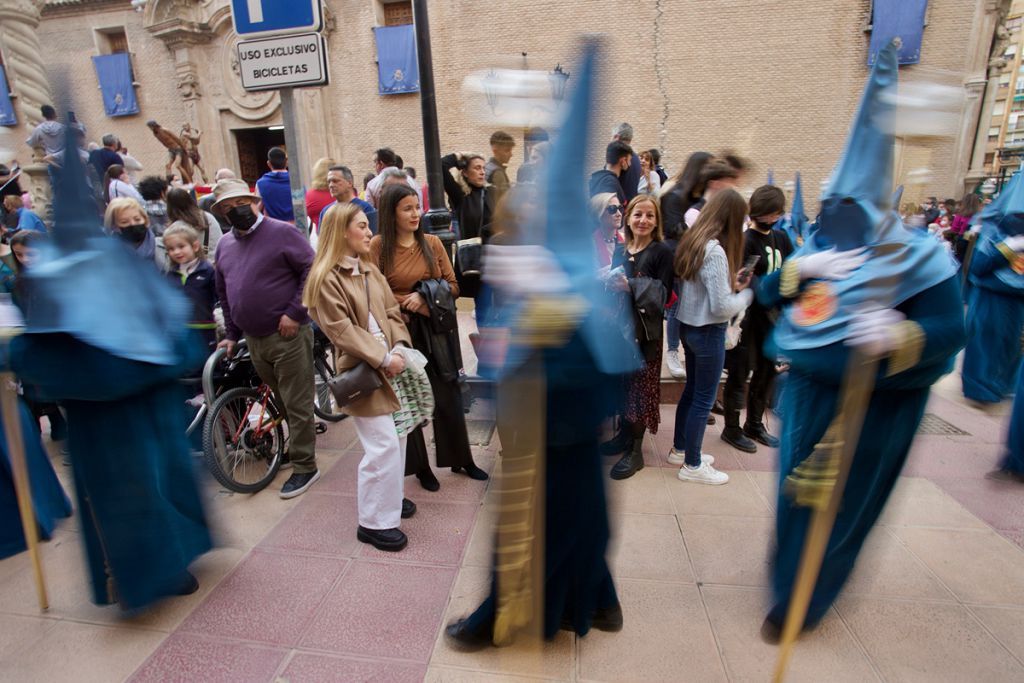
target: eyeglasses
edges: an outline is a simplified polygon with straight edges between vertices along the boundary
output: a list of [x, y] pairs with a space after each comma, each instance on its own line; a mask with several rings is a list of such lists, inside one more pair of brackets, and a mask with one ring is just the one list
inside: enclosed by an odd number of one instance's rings
[[613, 205], [606, 207], [606, 213], [609, 215], [615, 215], [623, 212], [624, 208], [620, 205]]

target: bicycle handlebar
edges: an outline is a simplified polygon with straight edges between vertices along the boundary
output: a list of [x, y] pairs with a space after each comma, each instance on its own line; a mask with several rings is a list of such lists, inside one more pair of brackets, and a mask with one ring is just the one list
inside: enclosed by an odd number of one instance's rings
[[[211, 405], [216, 398], [216, 388], [214, 384], [214, 373], [218, 365], [226, 356], [226, 349], [222, 348], [218, 348], [209, 356], [204, 365], [202, 376], [202, 389], [204, 397], [208, 405]], [[236, 343], [234, 351], [234, 357], [246, 349], [246, 343], [243, 339]]]

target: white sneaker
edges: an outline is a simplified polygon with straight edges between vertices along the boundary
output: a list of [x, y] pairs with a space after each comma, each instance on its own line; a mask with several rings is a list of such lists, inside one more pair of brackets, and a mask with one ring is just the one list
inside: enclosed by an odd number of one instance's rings
[[[685, 465], [685, 453], [681, 451], [677, 451], [673, 446], [666, 460], [671, 464], [678, 465]], [[715, 459], [713, 455], [702, 453], [701, 458], [702, 463], [710, 465], [714, 463]]]
[[669, 350], [666, 354], [666, 362], [669, 373], [673, 378], [680, 379], [685, 377], [685, 369], [680, 362], [677, 350]]
[[677, 476], [680, 480], [703, 484], [714, 485], [720, 485], [728, 483], [729, 479], [728, 474], [718, 471], [706, 462], [702, 462], [700, 467], [694, 468], [684, 465], [679, 469]]

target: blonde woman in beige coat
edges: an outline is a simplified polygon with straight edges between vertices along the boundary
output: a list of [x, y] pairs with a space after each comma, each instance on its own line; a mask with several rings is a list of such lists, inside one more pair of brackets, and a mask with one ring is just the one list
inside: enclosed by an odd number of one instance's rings
[[304, 289], [303, 304], [335, 347], [338, 373], [365, 362], [382, 374], [382, 386], [370, 395], [346, 405], [344, 411], [351, 415], [364, 450], [358, 473], [358, 540], [386, 551], [399, 551], [407, 545], [407, 537], [399, 528], [401, 519], [415, 514], [415, 504], [403, 498], [406, 439], [399, 437], [393, 414], [401, 405], [389, 381], [405, 369], [403, 354], [395, 352], [398, 345], [412, 346], [398, 305], [384, 276], [367, 260], [372, 235], [367, 217], [355, 204], [333, 206], [324, 216], [316, 255]]

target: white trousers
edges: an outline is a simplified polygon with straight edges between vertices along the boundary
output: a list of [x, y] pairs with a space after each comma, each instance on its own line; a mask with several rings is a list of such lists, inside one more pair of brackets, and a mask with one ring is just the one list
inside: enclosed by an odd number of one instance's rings
[[400, 527], [402, 503], [404, 492], [404, 476], [407, 439], [398, 437], [394, 420], [391, 414], [371, 417], [352, 416], [357, 434], [364, 449], [364, 455], [359, 465], [357, 491], [359, 524], [367, 529], [380, 530]]

